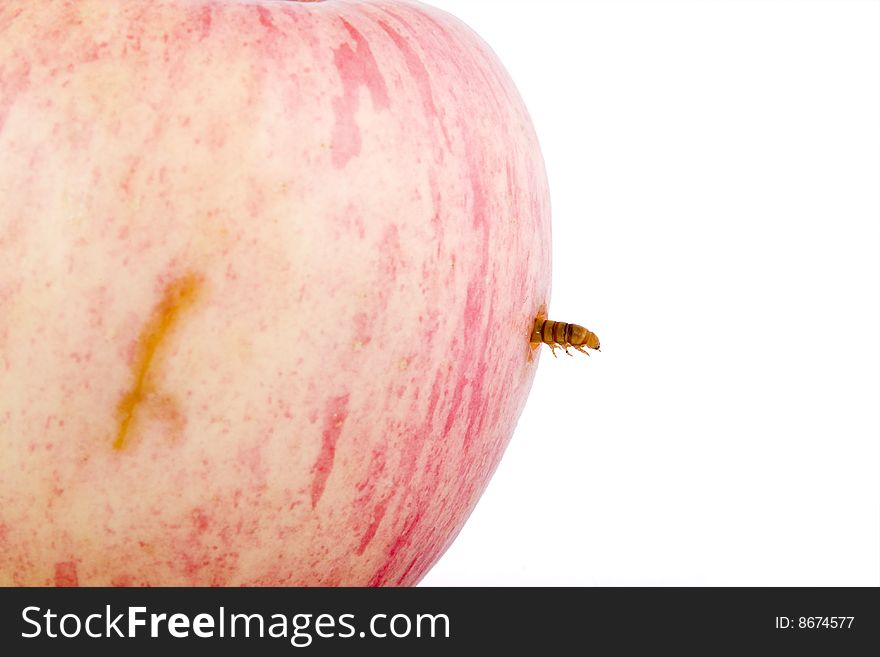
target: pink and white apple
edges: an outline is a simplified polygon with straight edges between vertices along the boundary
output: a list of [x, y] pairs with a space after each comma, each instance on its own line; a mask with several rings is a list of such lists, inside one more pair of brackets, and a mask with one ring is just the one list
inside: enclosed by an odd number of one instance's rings
[[530, 119], [513, 84], [490, 49], [461, 21], [427, 6], [399, 0], [198, 0], [37, 2], [5, 0], [0, 5], [0, 583], [8, 585], [408, 585], [417, 582], [455, 538], [499, 462], [527, 396], [537, 363], [527, 342], [533, 320], [548, 300], [550, 279], [549, 202], [543, 163]]

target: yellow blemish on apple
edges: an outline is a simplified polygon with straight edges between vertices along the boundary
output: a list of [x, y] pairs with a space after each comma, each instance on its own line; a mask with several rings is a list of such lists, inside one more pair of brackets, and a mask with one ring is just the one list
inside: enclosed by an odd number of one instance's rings
[[[150, 372], [158, 351], [178, 322], [180, 315], [194, 303], [202, 286], [200, 278], [194, 274], [190, 273], [169, 283], [166, 287], [160, 300], [138, 338], [136, 358], [132, 366], [132, 385], [117, 404], [117, 418], [118, 426], [113, 448], [120, 451], [126, 444], [137, 410], [150, 394]], [[161, 396], [164, 407], [170, 405], [168, 396]]]
[[528, 345], [528, 361], [530, 364], [534, 360], [536, 351], [540, 346], [541, 342], [535, 340], [534, 333], [534, 328], [536, 323], [547, 318], [547, 305], [542, 303], [534, 319], [529, 322], [528, 329], [529, 340]]

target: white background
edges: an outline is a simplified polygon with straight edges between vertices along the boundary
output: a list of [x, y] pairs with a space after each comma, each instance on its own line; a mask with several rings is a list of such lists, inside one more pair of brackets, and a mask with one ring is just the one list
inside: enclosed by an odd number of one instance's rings
[[493, 482], [457, 540], [423, 582], [429, 585], [879, 585], [880, 570], [880, 3], [864, 1], [804, 2], [604, 2], [432, 0], [473, 27], [499, 53], [532, 113], [546, 161], [553, 204], [554, 255], [551, 318], [584, 324], [602, 338], [602, 354], [553, 359], [545, 349], [527, 406]]

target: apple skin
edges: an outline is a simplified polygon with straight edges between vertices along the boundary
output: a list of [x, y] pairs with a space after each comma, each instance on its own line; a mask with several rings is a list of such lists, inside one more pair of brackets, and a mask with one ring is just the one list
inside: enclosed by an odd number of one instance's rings
[[0, 585], [411, 585], [418, 581], [456, 537], [500, 460], [528, 394], [538, 360], [527, 343], [533, 320], [548, 304], [550, 288], [550, 210], [543, 162], [530, 118], [511, 80], [491, 50], [462, 22], [431, 7], [397, 0], [293, 2], [212, 0], [35, 2], [3, 0], [0, 14]]

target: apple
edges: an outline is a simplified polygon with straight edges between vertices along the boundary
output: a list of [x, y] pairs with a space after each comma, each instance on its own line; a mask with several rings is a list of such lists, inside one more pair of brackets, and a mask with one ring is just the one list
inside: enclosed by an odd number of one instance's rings
[[468, 27], [440, 10], [401, 0], [205, 0], [36, 2], [5, 0], [0, 5], [0, 584], [17, 585], [412, 585], [424, 575], [458, 533], [500, 460], [527, 396], [538, 361], [528, 343], [533, 321], [549, 301], [550, 221], [547, 182], [537, 139], [522, 100], [496, 56]]

